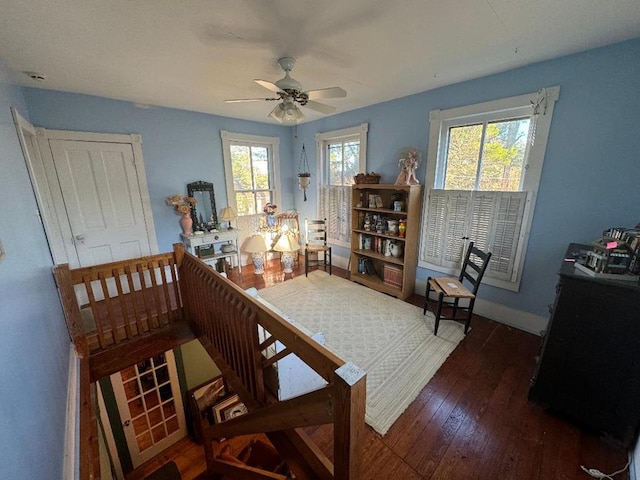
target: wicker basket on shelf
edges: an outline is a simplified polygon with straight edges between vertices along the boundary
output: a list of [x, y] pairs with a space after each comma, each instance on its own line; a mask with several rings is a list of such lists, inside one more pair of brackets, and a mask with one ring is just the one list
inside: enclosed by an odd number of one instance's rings
[[358, 173], [354, 178], [355, 184], [376, 184], [380, 183], [381, 175], [374, 172], [371, 172], [366, 174], [362, 173]]

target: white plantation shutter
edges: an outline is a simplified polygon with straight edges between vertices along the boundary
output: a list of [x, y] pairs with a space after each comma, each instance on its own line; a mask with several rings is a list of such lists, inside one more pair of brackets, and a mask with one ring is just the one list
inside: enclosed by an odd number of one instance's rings
[[435, 190], [433, 189], [429, 191], [428, 202], [428, 208], [424, 209], [422, 224], [423, 226], [422, 245], [420, 257], [421, 260], [432, 264], [440, 265], [445, 239], [445, 231], [444, 227], [446, 222], [448, 197], [446, 190]]
[[517, 274], [517, 262], [521, 232], [527, 197], [527, 192], [460, 191], [432, 189], [429, 193], [428, 203], [423, 220], [424, 229], [422, 237], [421, 254], [420, 260], [427, 263], [427, 267], [442, 267], [447, 271], [460, 267], [467, 244], [466, 240], [473, 241], [478, 248], [492, 252], [492, 259], [484, 277], [508, 281], [515, 281]]
[[472, 191], [449, 191], [453, 194], [449, 195], [447, 211], [447, 218], [445, 224], [445, 238], [442, 262], [441, 264], [446, 267], [458, 267], [461, 265], [465, 247], [465, 240], [467, 228], [470, 223], [470, 210], [472, 198]]
[[493, 192], [497, 195], [491, 231], [490, 229], [489, 243], [492, 254], [490, 265], [485, 274], [488, 278], [493, 278], [514, 281], [517, 273], [515, 266], [518, 253], [519, 242], [527, 197], [527, 192]]
[[351, 186], [319, 186], [320, 206], [320, 218], [327, 218], [328, 238], [328, 242], [335, 244], [346, 246], [350, 246], [351, 218]]

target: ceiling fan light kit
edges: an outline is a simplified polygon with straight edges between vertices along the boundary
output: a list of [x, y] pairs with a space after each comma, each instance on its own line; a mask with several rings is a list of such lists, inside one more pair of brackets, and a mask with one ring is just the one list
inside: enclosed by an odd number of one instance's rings
[[315, 99], [336, 98], [343, 98], [347, 95], [345, 90], [339, 87], [332, 87], [307, 91], [303, 91], [300, 82], [291, 77], [290, 73], [296, 61], [293, 57], [282, 57], [277, 61], [286, 74], [283, 78], [275, 82], [257, 79], [253, 81], [271, 91], [277, 93], [278, 97], [272, 98], [230, 99], [225, 102], [232, 103], [262, 101], [282, 101], [267, 115], [280, 123], [296, 123], [305, 118], [298, 105], [305, 107], [324, 114], [329, 114], [335, 111], [335, 107], [314, 101]]

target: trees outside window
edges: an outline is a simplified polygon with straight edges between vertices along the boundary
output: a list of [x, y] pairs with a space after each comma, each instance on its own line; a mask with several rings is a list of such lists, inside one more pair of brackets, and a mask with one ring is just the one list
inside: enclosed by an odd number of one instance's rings
[[223, 151], [228, 199], [229, 204], [233, 207], [239, 216], [247, 216], [261, 214], [265, 205], [269, 203], [279, 204], [278, 176], [277, 178], [279, 155], [279, 137], [266, 137], [243, 134], [238, 134], [222, 131]]
[[328, 241], [333, 244], [349, 247], [351, 231], [351, 187], [354, 183], [354, 175], [366, 171], [366, 152], [368, 123], [359, 126], [340, 130], [316, 134], [316, 145], [319, 183], [318, 188], [318, 218], [327, 218]]
[[472, 240], [479, 248], [493, 253], [490, 265], [484, 277], [486, 283], [515, 291], [519, 289], [522, 268], [547, 141], [554, 106], [559, 94], [559, 87], [551, 87], [532, 93], [469, 106], [430, 112], [430, 132], [421, 239], [420, 244], [419, 266], [451, 274], [458, 272], [467, 243]]

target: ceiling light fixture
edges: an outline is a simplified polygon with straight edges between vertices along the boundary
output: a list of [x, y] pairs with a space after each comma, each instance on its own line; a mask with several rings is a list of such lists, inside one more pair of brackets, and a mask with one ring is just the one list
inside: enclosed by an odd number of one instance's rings
[[270, 112], [269, 117], [272, 118], [280, 123], [287, 122], [292, 122], [296, 123], [300, 120], [304, 119], [305, 117], [301, 110], [296, 106], [292, 98], [287, 97]]

